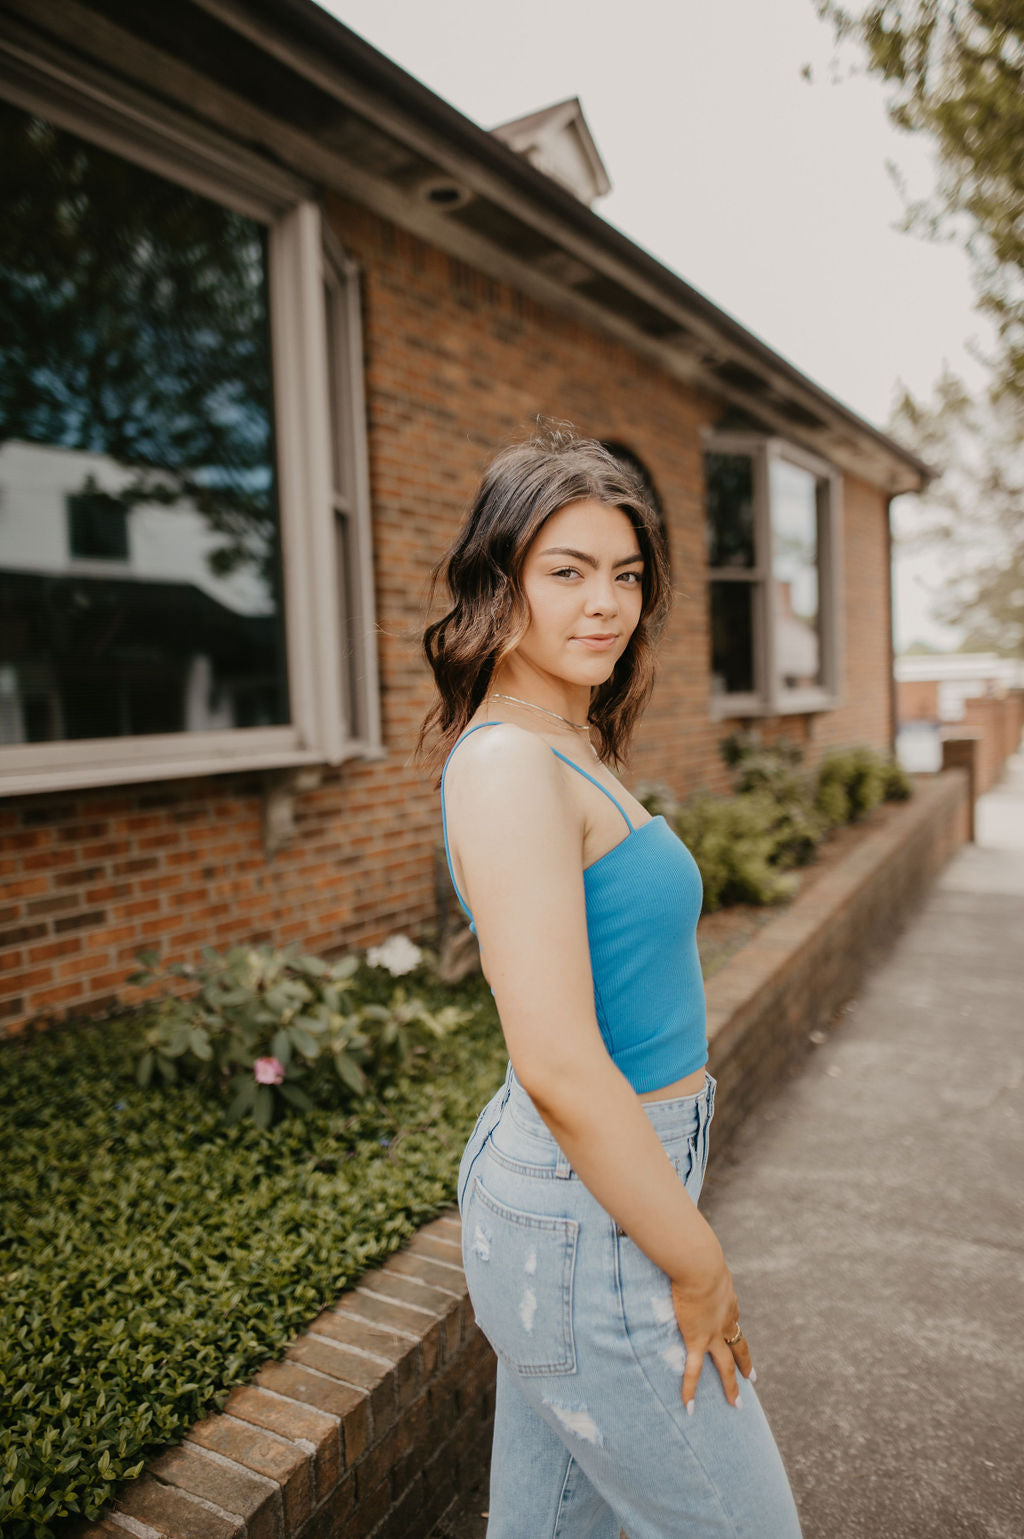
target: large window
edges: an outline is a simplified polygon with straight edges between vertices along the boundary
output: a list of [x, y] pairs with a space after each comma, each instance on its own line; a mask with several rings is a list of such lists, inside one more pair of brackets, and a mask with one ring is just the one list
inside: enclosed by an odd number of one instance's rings
[[839, 478], [828, 465], [784, 442], [736, 434], [718, 434], [709, 440], [705, 457], [711, 641], [712, 709], [717, 716], [778, 713], [829, 708], [837, 704], [840, 637], [838, 594]]
[[17, 790], [341, 759], [379, 744], [356, 272], [339, 249], [326, 250], [319, 209], [297, 188], [248, 161], [233, 178], [229, 158], [196, 145], [170, 160], [159, 130], [118, 147], [92, 142], [89, 115], [61, 107], [59, 124], [34, 104], [0, 102], [0, 185], [6, 215], [0, 234], [0, 785]]

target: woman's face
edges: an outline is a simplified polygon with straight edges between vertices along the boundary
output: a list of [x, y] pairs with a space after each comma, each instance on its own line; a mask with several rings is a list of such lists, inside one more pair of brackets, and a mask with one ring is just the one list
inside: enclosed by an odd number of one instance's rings
[[628, 517], [620, 509], [589, 499], [568, 504], [549, 517], [534, 538], [526, 555], [520, 579], [530, 610], [530, 625], [512, 655], [541, 673], [577, 685], [596, 686], [609, 678], [639, 621], [642, 607], [644, 561], [636, 534]]

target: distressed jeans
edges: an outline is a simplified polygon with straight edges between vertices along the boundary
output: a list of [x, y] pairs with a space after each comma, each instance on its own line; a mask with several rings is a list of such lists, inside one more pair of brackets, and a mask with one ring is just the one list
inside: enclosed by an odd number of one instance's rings
[[[783, 1465], [753, 1385], [741, 1378], [743, 1409], [728, 1405], [715, 1364], [706, 1358], [691, 1417], [680, 1400], [685, 1351], [672, 1306], [669, 1279], [617, 1226], [576, 1175], [509, 1065], [504, 1084], [482, 1111], [462, 1157], [458, 1183], [464, 1265], [476, 1320], [499, 1357], [487, 1539], [619, 1539], [620, 1526], [633, 1539], [800, 1539], [799, 1522]], [[716, 1082], [709, 1076], [699, 1094], [642, 1104], [690, 1197], [697, 1202], [705, 1169]]]

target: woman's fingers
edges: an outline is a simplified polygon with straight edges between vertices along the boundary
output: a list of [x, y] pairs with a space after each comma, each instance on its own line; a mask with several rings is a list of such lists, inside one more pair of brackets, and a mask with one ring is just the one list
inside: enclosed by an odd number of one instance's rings
[[703, 1367], [704, 1351], [698, 1351], [687, 1346], [684, 1373], [682, 1385], [682, 1400], [689, 1414], [693, 1415], [697, 1384]]
[[[696, 1294], [688, 1292], [673, 1281], [672, 1288], [673, 1307], [686, 1350], [686, 1358], [681, 1391], [682, 1399], [689, 1414], [694, 1414], [696, 1390], [706, 1355], [710, 1355], [718, 1370], [726, 1397], [733, 1406], [742, 1407], [737, 1374], [737, 1366], [746, 1378], [753, 1374], [749, 1348], [738, 1324], [738, 1306], [730, 1275], [723, 1262], [721, 1274], [707, 1290]], [[729, 1322], [723, 1329], [711, 1323], [723, 1320]]]
[[736, 1360], [734, 1353], [737, 1342], [733, 1348], [726, 1344], [724, 1336], [713, 1341], [709, 1346], [708, 1351], [718, 1370], [726, 1397], [733, 1406], [741, 1407], [742, 1405], [736, 1371]]
[[741, 1374], [746, 1378], [756, 1377], [753, 1373], [753, 1368], [750, 1350], [745, 1336], [741, 1335], [731, 1348], [736, 1364]]

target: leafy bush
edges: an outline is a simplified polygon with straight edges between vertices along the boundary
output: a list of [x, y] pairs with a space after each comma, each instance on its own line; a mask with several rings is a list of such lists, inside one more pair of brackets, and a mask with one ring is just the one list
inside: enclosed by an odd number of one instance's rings
[[802, 749], [785, 738], [768, 747], [761, 745], [754, 733], [736, 730], [719, 744], [723, 760], [735, 770], [733, 797], [723, 798], [702, 791], [680, 804], [665, 786], [640, 787], [637, 796], [652, 813], [663, 815], [687, 845], [699, 866], [704, 887], [704, 912], [732, 903], [770, 904], [786, 900], [794, 892], [797, 878], [782, 873], [809, 863], [829, 831], [870, 811], [885, 796], [904, 798], [912, 794], [913, 783], [898, 762], [866, 746], [828, 752], [815, 773], [801, 771]]
[[803, 749], [791, 739], [782, 736], [769, 745], [763, 745], [754, 732], [738, 729], [718, 742], [719, 752], [726, 765], [738, 770], [738, 778], [733, 788], [738, 791], [750, 788], [743, 781], [753, 765], [759, 773], [772, 777], [777, 773], [797, 770], [803, 761]]
[[771, 822], [775, 842], [770, 861], [781, 868], [807, 865], [813, 858], [826, 830], [824, 822], [815, 810], [812, 777], [800, 769], [802, 750], [787, 740], [781, 740], [770, 747], [749, 746], [732, 759], [737, 771], [734, 781], [734, 791], [739, 796], [759, 791], [770, 798], [775, 810]]
[[[266, 946], [236, 946], [223, 955], [205, 948], [202, 965], [175, 964], [156, 972], [152, 953], [139, 953], [146, 967], [131, 980], [143, 984], [162, 982], [170, 989], [184, 981], [198, 985], [187, 997], [170, 993], [149, 1007], [144, 1049], [136, 1068], [137, 1083], [145, 1090], [156, 1077], [171, 1086], [184, 1076], [217, 1092], [233, 1093], [226, 1115], [230, 1123], [247, 1114], [264, 1129], [286, 1108], [309, 1111], [314, 1104], [302, 1082], [320, 1078], [331, 1067], [344, 1093], [355, 1097], [404, 1069], [430, 1038], [438, 1039], [460, 1024], [463, 1015], [454, 1004], [431, 1009], [419, 992], [394, 983], [393, 974], [416, 966], [423, 954], [404, 937], [394, 937], [362, 961], [353, 954], [336, 963]], [[384, 972], [390, 985], [384, 999], [367, 995], [368, 974]]]
[[831, 750], [824, 755], [819, 765], [815, 807], [830, 828], [861, 818], [883, 800], [888, 780], [887, 760], [868, 746], [852, 748]]
[[884, 765], [884, 800], [907, 800], [913, 795], [914, 788], [912, 779], [909, 773], [894, 755]]
[[774, 867], [771, 860], [777, 844], [775, 828], [776, 806], [765, 792], [750, 792], [730, 799], [699, 792], [681, 805], [663, 788], [651, 787], [638, 790], [638, 797], [653, 814], [663, 815], [691, 852], [700, 870], [704, 892], [703, 912], [710, 912], [728, 903], [745, 902], [763, 904], [785, 901], [794, 892], [796, 879]]
[[[145, 1022], [137, 1017], [27, 1033], [0, 1046], [6, 1112], [0, 1122], [0, 1159], [6, 1194], [0, 1212], [0, 1402], [0, 1530], [6, 1539], [58, 1539], [92, 1520], [147, 1459], [181, 1439], [196, 1419], [221, 1410], [232, 1385], [245, 1384], [367, 1268], [380, 1263], [453, 1198], [459, 1158], [477, 1112], [502, 1079], [506, 1055], [491, 996], [481, 978], [466, 981], [456, 993], [423, 976], [415, 990], [433, 1016], [457, 1004], [464, 1025], [411, 1058], [372, 1094], [356, 1097], [331, 1071], [308, 1081], [312, 1110], [263, 1129], [248, 1118], [229, 1124], [206, 1086], [182, 1074], [170, 1095], [141, 1090], [130, 1067], [144, 1047]], [[364, 967], [346, 997], [384, 1004], [395, 991], [391, 973]]]

